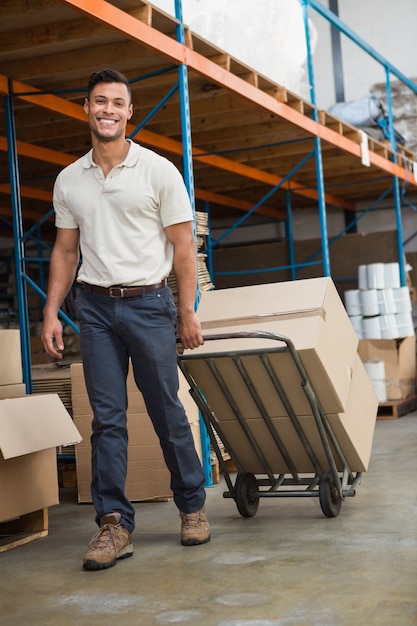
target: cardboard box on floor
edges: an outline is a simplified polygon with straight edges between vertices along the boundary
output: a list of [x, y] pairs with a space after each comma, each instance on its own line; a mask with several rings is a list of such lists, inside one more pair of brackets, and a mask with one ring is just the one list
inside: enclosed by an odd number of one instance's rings
[[[245, 331], [266, 331], [286, 336], [293, 342], [309, 379], [326, 414], [343, 412], [347, 404], [357, 350], [358, 340], [341, 299], [330, 277], [318, 278], [202, 292], [198, 312], [204, 335]], [[294, 368], [291, 356], [283, 352], [280, 373], [291, 404], [297, 416], [311, 413], [306, 397], [299, 393], [298, 385], [294, 386]], [[253, 339], [222, 341], [208, 341], [198, 349], [198, 353], [246, 348], [256, 349], [271, 346], [271, 341]], [[287, 414], [282, 406], [282, 415]]]
[[[352, 382], [345, 412], [327, 415], [328, 420], [346, 461], [353, 472], [367, 472], [371, 453], [378, 406], [378, 400], [359, 355], [357, 355], [353, 369]], [[256, 457], [253, 443], [249, 441], [237, 419], [231, 419], [222, 411], [223, 405], [218, 403], [219, 396], [213, 388], [207, 390], [207, 398], [216, 417], [218, 424], [230, 446], [229, 451], [245, 471], [257, 474], [265, 474], [264, 464]], [[284, 416], [276, 416], [272, 404], [266, 408], [276, 432], [283, 443], [295, 468], [298, 473], [315, 473], [315, 469], [308, 455], [304, 444], [299, 437], [288, 415]], [[246, 424], [273, 473], [289, 473], [289, 468], [263, 419], [251, 413], [247, 404], [247, 409], [242, 409]], [[296, 416], [312, 450], [323, 470], [330, 468], [314, 417], [312, 413], [310, 415]], [[332, 446], [333, 454], [338, 470], [343, 471], [343, 464]], [[262, 398], [268, 405], [268, 396], [263, 393]]]
[[416, 340], [415, 336], [411, 336], [400, 339], [366, 339], [360, 340], [358, 350], [363, 362], [375, 360], [380, 360], [384, 361], [386, 387], [388, 400], [400, 400], [415, 394], [416, 386]]
[[[170, 486], [170, 474], [167, 468], [158, 439], [146, 410], [142, 394], [138, 390], [134, 381], [133, 374], [130, 369], [127, 382], [128, 396], [128, 409], [127, 413], [129, 438], [128, 451], [128, 470], [126, 486], [126, 495], [132, 501], [167, 499], [173, 498]], [[76, 446], [76, 463], [78, 490], [78, 502], [92, 502], [90, 489], [91, 479], [91, 446], [90, 442], [92, 413], [86, 390], [82, 363], [71, 364], [73, 418], [83, 437], [82, 443]], [[201, 450], [199, 420], [198, 410], [188, 391], [188, 385], [180, 372], [180, 398], [184, 404], [191, 427], [197, 452], [201, 458]]]
[[[59, 500], [56, 447], [73, 444], [80, 441], [81, 437], [72, 420], [57, 394], [31, 395], [0, 400], [0, 523], [58, 504]], [[19, 392], [14, 384], [11, 393]], [[24, 394], [24, 386], [19, 385], [20, 389]], [[4, 396], [8, 394], [3, 387]]]

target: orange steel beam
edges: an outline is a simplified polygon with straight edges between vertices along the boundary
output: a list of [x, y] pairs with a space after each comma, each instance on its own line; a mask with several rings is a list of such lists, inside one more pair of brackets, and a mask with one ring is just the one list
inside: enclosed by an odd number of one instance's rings
[[[18, 141], [16, 142], [18, 154], [24, 156], [64, 166], [68, 165], [78, 158], [74, 156], [49, 149], [42, 148], [26, 142]], [[238, 209], [248, 213], [254, 207], [251, 203], [235, 199], [230, 197], [199, 189], [195, 189], [195, 194], [198, 199], [210, 201], [220, 205]], [[259, 207], [256, 213], [280, 219], [286, 219], [286, 212], [268, 207]], [[0, 150], [7, 151], [7, 141], [5, 137], [0, 136]], [[53, 196], [46, 198], [41, 198], [51, 202]], [[31, 195], [28, 196], [22, 192], [22, 197], [34, 197]], [[25, 187], [26, 191], [32, 188]], [[7, 193], [11, 192], [9, 187]]]
[[[278, 102], [275, 98], [228, 71], [202, 55], [142, 22], [103, 0], [60, 0], [64, 4], [70, 6], [98, 22], [104, 24], [152, 50], [167, 57], [175, 62], [186, 65], [216, 83], [239, 94], [248, 100], [260, 106], [317, 137], [334, 145], [360, 158], [361, 154], [360, 145], [349, 139], [309, 118], [282, 102]], [[391, 174], [407, 180], [409, 178], [405, 169], [370, 151], [370, 160], [372, 164]], [[294, 188], [290, 185], [291, 189], [305, 195], [300, 189]]]
[[[23, 213], [23, 217], [32, 219], [36, 221], [38, 221], [41, 216], [41, 214], [35, 211], [30, 211], [24, 210]], [[4, 216], [5, 217], [12, 217], [12, 208], [11, 206], [9, 207], [0, 207], [0, 215]], [[51, 215], [50, 219], [52, 219], [54, 215]]]
[[[24, 197], [51, 202], [52, 200], [52, 192], [45, 190], [38, 189], [25, 186], [21, 186], [20, 189], [21, 195]], [[9, 184], [0, 184], [0, 193], [9, 194], [11, 193], [11, 188]]]
[[[57, 112], [86, 123], [87, 119], [83, 107], [51, 94], [37, 94], [40, 90], [16, 81], [11, 81], [14, 95], [23, 100], [50, 110]], [[193, 147], [193, 158], [200, 162], [255, 180], [262, 182], [273, 187], [278, 186], [284, 178], [215, 155], [205, 155], [203, 151]], [[142, 129], [137, 136], [144, 143], [173, 153], [182, 155], [183, 151], [182, 143], [162, 136], [153, 132]], [[303, 196], [314, 200], [318, 200], [318, 192], [313, 189], [306, 189], [302, 186], [290, 180], [282, 184], [282, 189], [288, 189]], [[333, 206], [349, 210], [355, 210], [354, 204], [331, 194], [325, 194], [326, 201]], [[9, 93], [8, 80], [5, 76], [0, 75], [0, 92], [5, 94]], [[130, 135], [135, 129], [135, 125], [127, 125], [127, 131]]]
[[[28, 143], [20, 141], [16, 141], [17, 150], [20, 155], [31, 158], [52, 163], [65, 167], [75, 160], [76, 157], [68, 154], [48, 149]], [[5, 137], [0, 136], [0, 151], [8, 151], [7, 140]]]

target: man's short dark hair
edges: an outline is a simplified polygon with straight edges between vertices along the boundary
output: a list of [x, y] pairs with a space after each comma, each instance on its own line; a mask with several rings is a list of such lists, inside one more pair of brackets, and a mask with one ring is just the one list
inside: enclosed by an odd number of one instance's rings
[[131, 89], [128, 81], [126, 77], [120, 72], [116, 70], [110, 69], [105, 69], [101, 71], [93, 73], [90, 78], [88, 84], [88, 88], [87, 99], [89, 99], [91, 92], [97, 84], [102, 83], [120, 83], [124, 84], [127, 88], [129, 95], [130, 100], [129, 105], [132, 98]]

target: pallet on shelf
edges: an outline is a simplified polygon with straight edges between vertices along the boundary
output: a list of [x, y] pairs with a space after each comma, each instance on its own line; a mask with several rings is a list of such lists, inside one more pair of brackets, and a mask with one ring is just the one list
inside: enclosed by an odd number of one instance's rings
[[14, 520], [0, 523], [0, 553], [28, 543], [34, 540], [48, 535], [48, 509], [46, 508], [21, 516]]
[[417, 395], [413, 395], [404, 399], [398, 400], [394, 400], [380, 403], [378, 407], [378, 411], [377, 420], [394, 420], [411, 412], [417, 410]]

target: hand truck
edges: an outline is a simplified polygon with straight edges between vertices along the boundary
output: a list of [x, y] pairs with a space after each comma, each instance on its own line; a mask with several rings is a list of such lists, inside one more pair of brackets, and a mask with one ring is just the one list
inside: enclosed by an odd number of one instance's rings
[[[346, 497], [355, 496], [362, 474], [351, 470], [315, 392], [293, 343], [288, 337], [268, 332], [243, 332], [212, 334], [204, 337], [205, 342], [230, 340], [241, 339], [255, 339], [270, 340], [265, 348], [230, 349], [213, 352], [195, 350], [178, 355], [178, 364], [190, 387], [190, 393], [199, 408], [228, 490], [223, 493], [223, 497], [233, 499], [242, 517], [252, 517], [257, 513], [260, 498], [275, 497], [318, 497], [322, 511], [326, 517], [336, 517]], [[290, 355], [298, 377], [295, 383], [307, 398], [321, 446], [320, 455], [311, 444], [301, 418], [297, 416], [280, 381], [279, 370], [279, 357], [284, 351]], [[296, 458], [285, 442], [285, 431], [288, 427], [296, 435], [298, 446], [301, 444], [308, 458], [308, 465], [313, 471], [306, 471], [304, 465], [298, 467]], [[285, 406], [286, 418], [283, 423], [274, 417], [274, 403], [279, 401]], [[230, 472], [219, 445], [224, 446], [235, 468]], [[261, 379], [267, 380], [268, 398], [262, 397]], [[255, 421], [246, 415], [248, 406], [256, 415]], [[267, 432], [269, 454], [264, 450]], [[231, 474], [237, 474], [233, 483]]]

